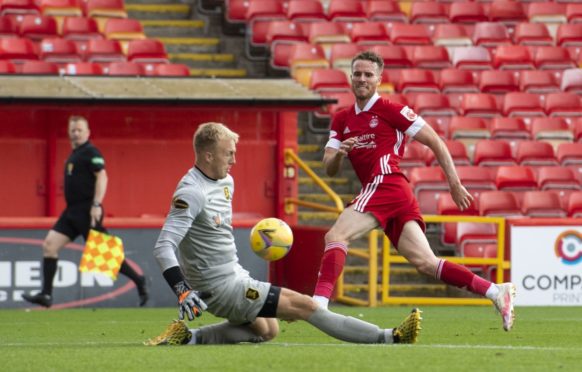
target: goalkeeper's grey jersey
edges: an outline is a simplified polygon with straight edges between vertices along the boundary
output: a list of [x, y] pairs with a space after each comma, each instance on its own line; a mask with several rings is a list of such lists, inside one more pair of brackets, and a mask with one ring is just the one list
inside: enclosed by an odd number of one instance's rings
[[171, 208], [157, 242], [154, 250], [154, 254], [163, 271], [179, 264], [186, 278], [195, 290], [208, 290], [236, 277], [241, 274], [249, 275], [238, 263], [232, 225], [232, 199], [234, 191], [233, 178], [229, 175], [223, 179], [215, 180], [208, 178], [198, 169], [194, 166], [180, 181], [173, 196]]

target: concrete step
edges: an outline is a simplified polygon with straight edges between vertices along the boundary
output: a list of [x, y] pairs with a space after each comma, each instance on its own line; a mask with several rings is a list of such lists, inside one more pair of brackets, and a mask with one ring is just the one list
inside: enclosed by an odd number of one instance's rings
[[222, 69], [204, 68], [190, 68], [190, 75], [193, 77], [221, 78], [243, 78], [247, 76], [247, 69], [234, 69], [236, 68], [230, 69], [226, 68]]
[[167, 53], [175, 54], [176, 53], [218, 53], [220, 48], [220, 39], [211, 37], [158, 37], [157, 39], [163, 42], [166, 48]]
[[331, 212], [309, 211], [298, 211], [298, 220], [299, 224], [305, 225], [316, 226], [330, 226], [334, 223], [337, 218], [338, 214]]
[[141, 20], [157, 20], [170, 19], [174, 20], [181, 19], [191, 19], [191, 6], [186, 4], [174, 3], [147, 4], [139, 3], [135, 3], [133, 4], [126, 4], [125, 8], [128, 13], [128, 17]]
[[236, 67], [235, 59], [234, 55], [230, 54], [196, 53], [169, 53], [168, 56], [173, 63], [180, 63], [185, 64], [193, 68], [227, 68], [231, 69]]
[[[299, 199], [306, 201], [320, 203], [324, 203], [329, 205], [333, 205], [331, 198], [327, 194], [323, 193], [313, 193], [311, 194], [303, 194], [299, 195]], [[350, 194], [338, 194], [343, 203], [347, 203], [353, 199], [354, 195]]]
[[[321, 177], [323, 181], [333, 189], [333, 191], [339, 194], [347, 194], [352, 193], [352, 184], [348, 178], [338, 177]], [[300, 176], [298, 178], [299, 194], [302, 195], [304, 194], [321, 193], [322, 189], [314, 183], [314, 182], [310, 177], [306, 177]]]
[[150, 20], [142, 20], [141, 22], [145, 32], [148, 37], [162, 37], [170, 35], [175, 37], [182, 36], [188, 36], [192, 37], [197, 36], [206, 36], [206, 23], [201, 20], [177, 19], [178, 20], [170, 19], [152, 19]]

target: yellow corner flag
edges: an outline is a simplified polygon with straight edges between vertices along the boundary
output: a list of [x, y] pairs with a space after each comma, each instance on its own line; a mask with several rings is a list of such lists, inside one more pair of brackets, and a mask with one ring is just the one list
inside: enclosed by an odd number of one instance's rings
[[116, 280], [118, 275], [119, 270], [124, 259], [123, 241], [118, 237], [91, 229], [89, 233], [79, 267], [79, 272], [100, 272]]

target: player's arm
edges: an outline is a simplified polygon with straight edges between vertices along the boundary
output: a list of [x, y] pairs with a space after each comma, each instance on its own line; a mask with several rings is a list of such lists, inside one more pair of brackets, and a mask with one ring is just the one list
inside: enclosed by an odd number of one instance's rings
[[461, 211], [469, 207], [474, 199], [461, 183], [459, 178], [456, 172], [452, 158], [445, 144], [444, 143], [430, 125], [424, 124], [414, 136], [414, 139], [425, 145], [431, 149], [444, 172], [449, 184], [449, 191], [456, 205]]
[[357, 142], [355, 137], [354, 137], [341, 141], [333, 138], [329, 140], [326, 146], [323, 159], [323, 164], [327, 175], [331, 177], [336, 175], [342, 167], [343, 160], [351, 150], [356, 143]]
[[95, 183], [95, 190], [92, 207], [90, 212], [91, 216], [91, 226], [93, 227], [97, 225], [101, 219], [103, 211], [101, 205], [106, 193], [108, 181], [107, 173], [105, 169], [101, 169], [101, 170], [94, 172], [96, 178]]
[[187, 231], [194, 221], [195, 217], [201, 210], [200, 204], [195, 196], [189, 195], [186, 193], [174, 195], [170, 211], [154, 248], [153, 254], [161, 269], [165, 280], [172, 289], [178, 298], [179, 306], [179, 315], [180, 319], [184, 319], [184, 313], [186, 313], [189, 320], [193, 320], [195, 317], [200, 316], [207, 306], [200, 298], [198, 292], [193, 290], [186, 280], [180, 268], [176, 253], [180, 244], [186, 235]]

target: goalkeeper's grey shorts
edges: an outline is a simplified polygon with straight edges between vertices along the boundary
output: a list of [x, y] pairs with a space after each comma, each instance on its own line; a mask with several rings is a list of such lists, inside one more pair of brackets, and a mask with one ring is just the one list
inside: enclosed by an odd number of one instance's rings
[[231, 281], [226, 282], [222, 285], [213, 289], [210, 297], [204, 300], [207, 303], [209, 312], [216, 316], [224, 318], [235, 324], [242, 324], [254, 321], [260, 311], [263, 307], [268, 295], [271, 284], [253, 279], [248, 276], [241, 276]]

